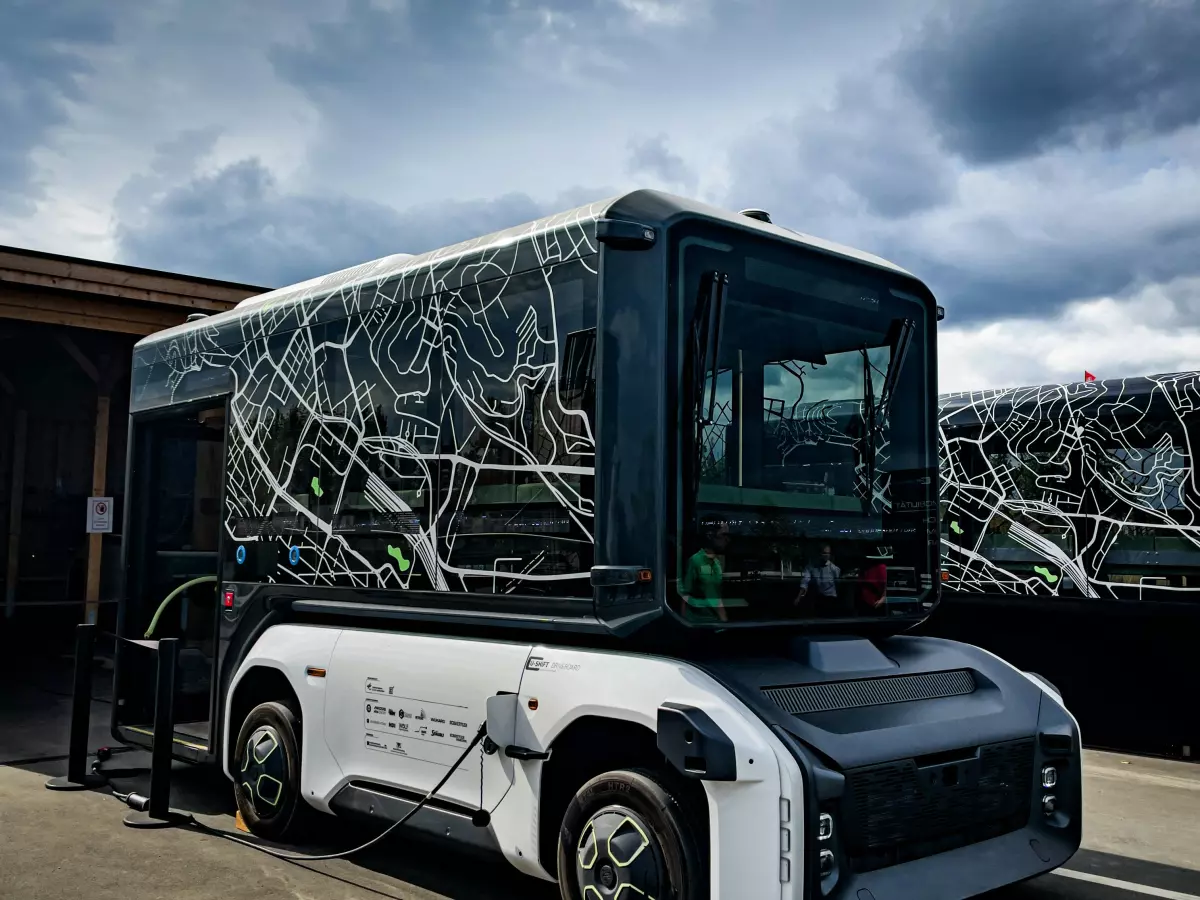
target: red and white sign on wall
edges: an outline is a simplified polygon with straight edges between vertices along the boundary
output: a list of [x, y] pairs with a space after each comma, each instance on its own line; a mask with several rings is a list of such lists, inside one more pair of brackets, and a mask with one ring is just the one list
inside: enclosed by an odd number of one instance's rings
[[88, 497], [87, 533], [111, 533], [113, 529], [113, 507], [112, 498], [108, 497]]

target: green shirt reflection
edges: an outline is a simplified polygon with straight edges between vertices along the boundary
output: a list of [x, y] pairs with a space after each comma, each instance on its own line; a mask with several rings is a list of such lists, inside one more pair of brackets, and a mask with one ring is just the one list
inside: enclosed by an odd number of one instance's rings
[[709, 620], [716, 618], [722, 621], [727, 621], [726, 611], [722, 602], [722, 590], [723, 568], [719, 553], [727, 542], [727, 525], [706, 529], [704, 546], [687, 560], [681, 583], [681, 592], [685, 600], [685, 614], [694, 618]]

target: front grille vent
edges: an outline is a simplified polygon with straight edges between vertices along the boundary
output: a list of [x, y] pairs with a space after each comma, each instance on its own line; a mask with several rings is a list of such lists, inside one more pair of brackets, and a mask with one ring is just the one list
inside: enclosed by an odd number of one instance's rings
[[865, 872], [910, 861], [1007, 834], [1027, 824], [1031, 813], [1031, 790], [1034, 774], [1034, 740], [1028, 739], [983, 746], [976, 755], [955, 765], [956, 783], [949, 787], [923, 781], [917, 760], [907, 759], [846, 771], [847, 823], [847, 852], [854, 871]]
[[950, 697], [970, 694], [977, 688], [971, 671], [963, 669], [919, 674], [803, 685], [762, 688], [763, 695], [789, 714], [796, 715]]

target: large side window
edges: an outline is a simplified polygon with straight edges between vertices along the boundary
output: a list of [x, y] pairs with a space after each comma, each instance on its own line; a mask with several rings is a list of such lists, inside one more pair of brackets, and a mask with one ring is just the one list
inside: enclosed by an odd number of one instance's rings
[[478, 593], [563, 596], [590, 595], [589, 574], [593, 558], [594, 478], [594, 369], [597, 283], [593, 258], [484, 283], [440, 296], [442, 375], [438, 551], [452, 589]]
[[[240, 387], [232, 400], [227, 475], [227, 501], [234, 540], [263, 541], [256, 556], [265, 556], [266, 546], [289, 546], [306, 528], [314, 503], [309, 485], [316, 470], [304, 449], [312, 424], [312, 410], [308, 398], [317, 373], [309, 334], [290, 330], [248, 342], [234, 362]], [[274, 577], [273, 566], [267, 563], [259, 572], [263, 578]]]
[[325, 497], [333, 534], [340, 539], [340, 558], [327, 560], [341, 584], [417, 590], [445, 589], [446, 583], [435, 552], [431, 516], [437, 485], [438, 372], [431, 312], [437, 297], [398, 300], [324, 326], [323, 426], [322, 456], [331, 470]]

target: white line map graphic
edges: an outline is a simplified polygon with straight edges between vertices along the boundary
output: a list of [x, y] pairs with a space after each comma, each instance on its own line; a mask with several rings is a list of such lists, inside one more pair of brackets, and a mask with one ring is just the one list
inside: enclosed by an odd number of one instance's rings
[[270, 544], [279, 556], [271, 580], [371, 588], [540, 593], [587, 592], [593, 536], [595, 439], [587, 410], [593, 390], [590, 364], [595, 345], [596, 221], [612, 201], [601, 202], [419, 256], [396, 255], [249, 299], [233, 311], [154, 335], [139, 345], [134, 378], [134, 405], [156, 396], [180, 403], [229, 377], [232, 390], [226, 489], [227, 536], [249, 555]]
[[1195, 413], [1200, 406], [1200, 372], [943, 395], [939, 415], [942, 479], [943, 566], [951, 578], [944, 586], [950, 591], [1139, 598], [1157, 590], [1173, 597], [1200, 588], [1200, 576], [1186, 581], [1185, 570], [1200, 566], [1200, 493], [1191, 444], [1197, 428]]

